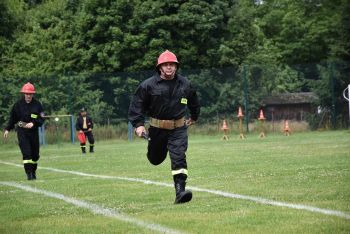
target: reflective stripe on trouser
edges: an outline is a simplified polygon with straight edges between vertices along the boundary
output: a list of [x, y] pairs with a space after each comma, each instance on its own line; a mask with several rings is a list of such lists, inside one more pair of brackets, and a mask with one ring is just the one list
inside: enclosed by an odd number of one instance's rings
[[37, 169], [37, 161], [29, 160], [23, 160], [23, 163], [25, 171], [27, 174], [30, 173], [35, 173]]
[[37, 161], [29, 160], [23, 160], [23, 164], [37, 164]]
[[187, 172], [186, 154], [188, 143], [187, 126], [182, 126], [184, 127], [177, 128], [173, 130], [169, 130], [152, 127], [149, 128], [149, 135], [151, 139], [148, 143], [148, 149], [147, 156], [149, 161], [154, 165], [158, 165], [162, 163], [165, 159], [168, 152], [170, 157], [171, 163], [171, 167], [172, 171], [183, 170], [179, 173]]
[[172, 175], [175, 176], [173, 175], [183, 174], [188, 175], [188, 170], [186, 169], [180, 169], [178, 170], [172, 170]]

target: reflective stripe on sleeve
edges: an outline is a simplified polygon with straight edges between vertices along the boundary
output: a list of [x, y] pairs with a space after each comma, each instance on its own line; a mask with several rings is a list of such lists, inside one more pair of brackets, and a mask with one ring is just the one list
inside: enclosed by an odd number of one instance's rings
[[31, 118], [35, 119], [39, 116], [35, 114], [31, 114]]
[[186, 169], [181, 169], [177, 170], [172, 170], [172, 175], [183, 174], [189, 175], [188, 174], [188, 170]]

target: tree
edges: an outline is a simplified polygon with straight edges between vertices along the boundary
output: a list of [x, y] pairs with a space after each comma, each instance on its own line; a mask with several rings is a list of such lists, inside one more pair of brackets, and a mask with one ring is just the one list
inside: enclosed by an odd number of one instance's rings
[[[180, 62], [180, 72], [186, 73], [200, 91], [200, 96], [203, 107], [203, 117], [211, 118], [219, 112], [228, 112], [243, 102], [242, 89], [242, 70], [245, 65], [248, 69], [250, 107], [254, 110], [260, 107], [260, 96], [281, 92], [290, 92], [315, 90], [321, 94], [325, 93], [309, 84], [324, 79], [324, 73], [320, 67], [323, 61], [349, 60], [349, 35], [350, 5], [348, 0], [327, 1], [323, 0], [294, 1], [290, 0], [266, 0], [259, 4], [244, 0], [215, 1], [151, 0], [52, 0], [48, 1], [36, 0], [2, 0], [0, 4], [0, 82], [4, 94], [0, 101], [0, 110], [7, 112], [10, 104], [16, 100], [20, 84], [31, 80], [40, 91], [37, 96], [43, 98], [46, 109], [50, 112], [65, 111], [74, 112], [83, 105], [93, 105], [94, 118], [102, 123], [106, 116], [113, 122], [126, 118], [130, 98], [137, 84], [155, 72], [156, 59], [163, 50], [169, 49], [176, 53]], [[340, 66], [333, 66], [336, 79], [335, 93], [341, 92], [344, 84], [348, 82], [349, 63], [345, 62]], [[324, 106], [329, 105], [329, 100], [321, 99]], [[1, 124], [5, 117], [0, 117]], [[90, 99], [85, 96], [88, 91]]]

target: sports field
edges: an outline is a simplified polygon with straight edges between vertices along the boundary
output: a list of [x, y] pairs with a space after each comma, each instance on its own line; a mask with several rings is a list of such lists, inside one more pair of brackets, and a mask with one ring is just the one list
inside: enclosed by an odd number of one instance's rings
[[81, 156], [79, 144], [49, 145], [41, 148], [41, 157], [36, 181], [26, 181], [22, 165], [19, 149], [15, 144], [0, 144], [0, 233], [247, 233], [350, 233], [350, 131], [329, 131], [300, 133], [287, 137], [280, 135], [269, 135], [264, 139], [259, 139], [257, 135], [251, 135], [245, 140], [239, 140], [237, 136], [231, 136], [230, 141], [222, 141], [220, 136], [190, 136], [187, 157], [189, 169], [188, 188], [192, 189], [194, 197], [190, 203], [178, 205], [173, 204], [175, 197], [169, 159], [159, 166], [153, 166], [148, 163], [146, 156], [146, 141], [140, 139], [130, 142], [121, 140], [97, 142], [95, 153]]

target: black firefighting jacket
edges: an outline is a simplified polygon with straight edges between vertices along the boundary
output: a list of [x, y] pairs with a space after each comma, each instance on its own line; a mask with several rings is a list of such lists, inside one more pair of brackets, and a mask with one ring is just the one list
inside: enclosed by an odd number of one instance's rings
[[88, 116], [86, 116], [86, 120], [87, 128], [83, 128], [83, 123], [84, 121], [82, 116], [80, 114], [77, 119], [76, 126], [76, 130], [78, 131], [83, 130], [81, 131], [86, 131], [90, 128], [93, 129], [93, 123], [92, 119]]
[[23, 122], [27, 123], [31, 122], [35, 125], [30, 129], [24, 129], [30, 131], [37, 130], [44, 122], [44, 118], [43, 108], [40, 102], [33, 98], [31, 102], [30, 103], [26, 103], [25, 99], [23, 98], [18, 101], [13, 106], [10, 114], [10, 118], [7, 126], [5, 129], [9, 131], [12, 129], [16, 126], [18, 126], [18, 122], [22, 121]]
[[135, 128], [136, 127], [144, 125], [146, 114], [150, 117], [165, 120], [176, 120], [185, 116], [187, 108], [189, 109], [191, 119], [195, 121], [198, 119], [200, 111], [200, 106], [196, 92], [196, 91], [191, 85], [188, 79], [180, 75], [176, 74], [172, 81], [162, 79], [158, 74], [155, 75], [142, 82], [137, 89], [134, 95], [129, 108], [129, 120]]

